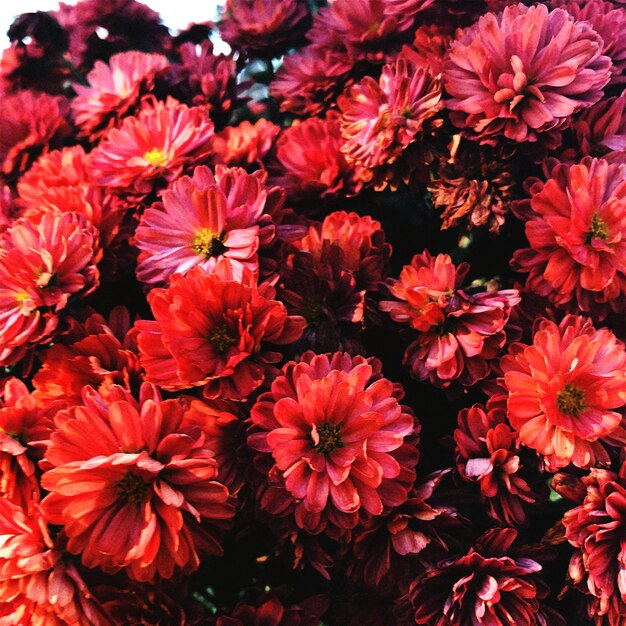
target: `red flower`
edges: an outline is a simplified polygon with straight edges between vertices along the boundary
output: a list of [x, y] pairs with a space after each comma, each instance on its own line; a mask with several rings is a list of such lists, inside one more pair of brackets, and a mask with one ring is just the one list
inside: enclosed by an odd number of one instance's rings
[[407, 347], [403, 361], [420, 380], [429, 380], [433, 385], [445, 387], [455, 380], [466, 386], [471, 386], [477, 381], [486, 377], [490, 371], [489, 361], [496, 357], [506, 341], [505, 327], [512, 309], [520, 300], [517, 290], [490, 290], [474, 293], [467, 293], [458, 287], [469, 268], [465, 263], [456, 268], [448, 255], [441, 254], [434, 258], [426, 251], [414, 257], [410, 265], [403, 268], [399, 280], [389, 280], [391, 294], [398, 299], [381, 301], [379, 305], [396, 322], [407, 323], [421, 334]]
[[10, 229], [4, 233], [0, 250], [0, 364], [13, 364], [22, 357], [28, 349], [51, 338], [58, 324], [60, 312], [65, 309], [71, 297], [83, 296], [94, 290], [98, 282], [98, 272], [94, 262], [94, 233], [77, 214], [69, 213], [45, 214], [37, 225], [23, 218], [15, 221]]
[[444, 86], [452, 97], [445, 103], [451, 111], [450, 119], [470, 137], [485, 143], [494, 143], [504, 138], [516, 142], [537, 142], [544, 133], [567, 125], [572, 114], [597, 102], [602, 96], [602, 89], [610, 79], [611, 60], [602, 54], [602, 40], [587, 22], [577, 22], [563, 9], [550, 11], [543, 5], [527, 7], [520, 3], [506, 8], [499, 14], [488, 13], [479, 19], [478, 23], [464, 30], [451, 45], [444, 68]]
[[621, 624], [626, 617], [626, 564], [623, 557], [626, 545], [626, 466], [622, 466], [619, 476], [612, 472], [593, 468], [589, 475], [582, 479], [587, 491], [580, 505], [565, 513], [563, 523], [568, 541], [576, 549], [570, 560], [569, 575], [574, 583], [591, 596], [587, 604], [589, 616], [598, 623]]
[[409, 409], [399, 404], [403, 393], [400, 387], [380, 376], [380, 362], [346, 354], [318, 355], [307, 351], [299, 363], [289, 362], [274, 382], [271, 390], [260, 397], [251, 412], [252, 430], [248, 438], [249, 445], [263, 455], [271, 455], [274, 463], [269, 472], [268, 480], [285, 491], [284, 499], [295, 506], [295, 524], [311, 533], [319, 533], [329, 526], [344, 532], [355, 525], [359, 514], [380, 515], [385, 507], [402, 505], [415, 478], [414, 467], [418, 459], [416, 446], [420, 426]]
[[270, 84], [270, 95], [280, 103], [280, 110], [304, 116], [315, 116], [334, 106], [337, 96], [354, 81], [350, 75], [354, 63], [343, 53], [325, 47], [307, 46], [285, 57], [282, 65], [277, 72], [274, 80]]
[[88, 386], [84, 393], [84, 403], [56, 416], [58, 427], [44, 456], [50, 467], [42, 477], [42, 486], [51, 493], [42, 502], [48, 521], [63, 526], [68, 539], [67, 551], [80, 555], [84, 565], [113, 573], [123, 568], [132, 579], [146, 581], [171, 577], [178, 571], [189, 573], [199, 567], [199, 553], [220, 554], [219, 531], [235, 513], [227, 488], [214, 480], [217, 474], [216, 463], [198, 427], [187, 423], [184, 408], [177, 400], [162, 400], [154, 386], [143, 384], [138, 402], [122, 387], [112, 387], [107, 401]]
[[121, 119], [132, 113], [139, 104], [141, 97], [154, 89], [155, 76], [169, 66], [166, 57], [159, 54], [149, 54], [137, 51], [130, 51], [112, 55], [108, 64], [98, 61], [87, 76], [88, 86], [77, 84], [73, 86], [77, 94], [71, 104], [74, 121], [80, 127], [80, 136], [85, 137], [94, 142], [104, 136], [111, 127], [118, 126]]
[[390, 184], [393, 189], [403, 180], [407, 181], [412, 171], [420, 165], [420, 159], [412, 155], [411, 159], [402, 159], [404, 152], [410, 145], [419, 143], [425, 133], [427, 121], [436, 115], [441, 106], [441, 88], [439, 78], [433, 78], [424, 66], [416, 67], [407, 55], [401, 54], [394, 62], [384, 66], [379, 80], [366, 76], [337, 101], [342, 114], [341, 121], [342, 136], [345, 142], [342, 148], [348, 159], [355, 166], [357, 178], [364, 182], [371, 182], [378, 191]]
[[42, 153], [51, 148], [56, 148], [69, 133], [70, 128], [65, 118], [68, 106], [67, 102], [63, 97], [28, 91], [21, 91], [16, 94], [3, 97], [4, 112], [0, 119], [0, 174], [6, 180], [13, 182], [15, 178], [28, 169], [34, 160]]
[[215, 155], [213, 159], [213, 163], [222, 163], [229, 166], [254, 166], [261, 167], [263, 160], [273, 146], [276, 137], [280, 131], [280, 127], [262, 117], [253, 124], [246, 120], [235, 126], [228, 126], [216, 135], [213, 148]]
[[268, 56], [278, 56], [286, 49], [293, 46], [301, 40], [308, 25], [309, 15], [306, 4], [296, 0], [229, 0], [226, 4], [224, 19], [220, 22], [220, 33], [223, 39], [235, 48], [244, 50], [254, 54]]
[[607, 329], [596, 330], [588, 319], [577, 316], [567, 316], [559, 326], [550, 321], [543, 321], [534, 335], [532, 345], [513, 344], [508, 356], [502, 358], [501, 365], [508, 394], [507, 406], [509, 419], [523, 444], [535, 450], [543, 457], [549, 471], [555, 471], [571, 462], [578, 467], [587, 468], [597, 465], [608, 465], [609, 459], [602, 443], [622, 446], [626, 444], [626, 434], [622, 414], [614, 411], [626, 404], [626, 352], [622, 343]]
[[289, 317], [283, 304], [272, 299], [274, 290], [265, 287], [261, 289], [241, 283], [231, 278], [222, 281], [218, 275], [208, 274], [201, 267], [195, 267], [184, 276], [173, 275], [168, 289], [155, 289], [149, 294], [148, 299], [156, 321], [137, 321], [140, 358], [148, 380], [168, 389], [181, 389], [203, 385], [206, 398], [244, 399], [263, 382], [269, 366], [280, 359], [280, 353], [264, 351], [260, 342], [279, 344], [291, 343], [300, 336], [304, 323], [303, 318]]
[[281, 166], [280, 175], [276, 177], [276, 183], [285, 188], [288, 194], [295, 199], [322, 197], [347, 196], [354, 195], [361, 186], [355, 179], [354, 171], [341, 151], [342, 139], [338, 116], [329, 114], [326, 119], [310, 118], [283, 130], [276, 144], [276, 156]]
[[626, 186], [626, 166], [587, 157], [575, 165], [557, 164], [545, 184], [538, 182], [531, 186], [530, 210], [520, 207], [519, 215], [526, 220], [526, 233], [531, 247], [516, 251], [513, 261], [515, 268], [529, 273], [526, 288], [547, 298], [574, 314], [580, 309], [602, 320], [610, 310], [623, 313], [626, 309]]
[[140, 281], [151, 283], [164, 283], [175, 273], [184, 274], [196, 265], [210, 272], [220, 260], [229, 264], [236, 279], [240, 279], [245, 268], [256, 275], [259, 266], [258, 251], [260, 246], [268, 246], [274, 237], [275, 229], [272, 219], [265, 211], [271, 194], [266, 185], [267, 173], [258, 171], [250, 175], [240, 168], [227, 168], [218, 164], [214, 175], [206, 165], [195, 168], [193, 177], [183, 176], [161, 195], [163, 200], [144, 211], [135, 235], [135, 243], [140, 250], [137, 274]]
[[528, 483], [528, 477], [520, 456], [520, 447], [516, 433], [506, 424], [506, 414], [492, 409], [486, 412], [481, 405], [475, 404], [469, 409], [462, 409], [458, 416], [458, 427], [454, 432], [457, 468], [461, 477], [465, 480], [478, 483], [482, 502], [486, 503], [489, 516], [501, 524], [509, 526], [518, 526], [524, 523], [526, 519], [524, 503], [535, 503], [540, 499]]
[[166, 102], [147, 101], [137, 116], [126, 118], [119, 129], [113, 128], [92, 153], [91, 166], [93, 176], [99, 185], [121, 192], [144, 194], [151, 191], [155, 183], [175, 180], [185, 169], [209, 157], [214, 135], [214, 127], [204, 107], [188, 107], [169, 97]]
[[20, 507], [0, 497], [0, 622], [20, 626], [106, 626], [110, 623], [91, 594], [74, 565], [64, 562], [62, 551], [54, 545], [39, 507], [32, 507], [27, 514]]
[[32, 378], [32, 383], [35, 389], [34, 395], [39, 403], [44, 406], [55, 401], [60, 401], [67, 407], [81, 403], [83, 388], [88, 385], [96, 389], [105, 399], [116, 384], [122, 386], [129, 391], [138, 390], [142, 375], [134, 339], [134, 331], [130, 329], [130, 319], [127, 311], [122, 307], [117, 307], [112, 311], [108, 325], [102, 316], [93, 312], [82, 324], [75, 323], [70, 334], [64, 335], [51, 347], [39, 355], [42, 365]]
[[[415, 623], [431, 626], [454, 626], [458, 624], [483, 624], [491, 626], [533, 626], [539, 623], [537, 614], [539, 609], [538, 590], [531, 576], [542, 569], [536, 561], [526, 558], [514, 559], [505, 555], [517, 534], [513, 529], [493, 530], [478, 541], [466, 556], [445, 562], [418, 577], [411, 586], [409, 597], [415, 611]], [[547, 622], [555, 625], [562, 622]]]

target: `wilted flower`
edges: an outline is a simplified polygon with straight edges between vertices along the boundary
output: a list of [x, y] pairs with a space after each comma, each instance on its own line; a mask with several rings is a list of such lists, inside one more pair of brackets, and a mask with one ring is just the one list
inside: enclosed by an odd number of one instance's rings
[[[577, 22], [563, 9], [548, 10], [546, 6], [539, 4], [529, 8], [521, 3], [507, 7], [500, 14], [488, 13], [479, 19], [478, 23], [464, 30], [451, 45], [444, 67], [444, 85], [451, 98], [446, 101], [452, 122], [470, 137], [484, 143], [494, 143], [506, 139], [516, 142], [536, 142], [546, 133], [566, 126], [572, 114], [597, 102], [602, 96], [602, 89], [610, 79], [611, 60], [602, 54], [602, 41], [588, 22]], [[533, 33], [523, 38], [521, 33]]]
[[54, 524], [62, 525], [68, 538], [68, 552], [81, 555], [82, 562], [88, 567], [100, 567], [109, 574], [124, 569], [131, 579], [146, 581], [172, 577], [177, 571], [188, 573], [198, 568], [200, 554], [220, 554], [219, 532], [235, 514], [232, 499], [226, 487], [215, 480], [217, 473], [216, 463], [198, 426], [186, 422], [184, 406], [176, 400], [162, 400], [156, 388], [147, 383], [142, 386], [138, 402], [122, 387], [111, 388], [106, 400], [90, 387], [84, 388], [83, 403], [57, 416], [58, 427], [52, 435], [45, 457], [49, 468], [42, 477], [42, 485], [49, 493], [42, 503], [47, 519]]
[[113, 55], [107, 64], [98, 60], [87, 76], [88, 85], [73, 85], [77, 95], [72, 101], [71, 106], [74, 120], [79, 127], [81, 136], [86, 137], [95, 142], [107, 133], [110, 128], [118, 126], [123, 118], [134, 113], [139, 105], [142, 97], [153, 89], [157, 75], [168, 67], [167, 58], [160, 54], [149, 54], [136, 51], [130, 51]]
[[399, 505], [405, 502], [415, 477], [414, 469], [419, 457], [415, 444], [418, 440], [419, 425], [409, 408], [398, 404], [404, 391], [380, 375], [380, 361], [337, 352], [331, 355], [317, 355], [307, 351], [299, 362], [289, 362], [272, 384], [271, 391], [261, 395], [251, 412], [252, 429], [248, 438], [249, 445], [260, 453], [259, 458], [271, 454], [274, 464], [269, 471], [268, 481], [284, 491], [283, 499], [295, 506], [295, 524], [311, 533], [323, 532], [328, 525], [341, 533], [353, 527], [360, 515], [380, 515], [386, 507]]
[[610, 164], [604, 160], [587, 157], [576, 165], [558, 164], [554, 167], [546, 183], [538, 182], [530, 187], [531, 199], [528, 207], [520, 206], [519, 214], [526, 222], [526, 233], [531, 247], [515, 251], [512, 263], [516, 269], [529, 273], [525, 288], [547, 297], [556, 304], [573, 313], [581, 310], [602, 320], [609, 311], [624, 312], [626, 288], [626, 165]]
[[606, 328], [596, 330], [588, 319], [578, 316], [566, 316], [558, 327], [553, 321], [543, 320], [534, 336], [532, 345], [512, 344], [508, 355], [500, 360], [508, 395], [507, 406], [508, 418], [523, 444], [537, 451], [543, 458], [549, 471], [555, 471], [571, 463], [582, 468], [608, 464], [609, 457], [602, 443], [621, 446], [626, 445], [626, 431], [623, 424], [623, 415], [616, 411], [626, 404], [626, 351], [623, 344]]

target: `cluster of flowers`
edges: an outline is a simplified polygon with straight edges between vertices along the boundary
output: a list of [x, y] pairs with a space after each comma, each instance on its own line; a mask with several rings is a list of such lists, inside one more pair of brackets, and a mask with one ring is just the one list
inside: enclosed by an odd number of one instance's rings
[[[626, 625], [626, 5], [625, 0], [553, 0], [535, 4], [503, 0], [229, 0], [218, 23], [194, 24], [173, 36], [152, 10], [135, 0], [85, 0], [52, 13], [28, 13], [16, 18], [0, 61], [0, 380], [0, 623], [16, 625], [377, 626], [397, 624], [515, 626]], [[218, 33], [232, 51], [218, 54], [212, 42]]]

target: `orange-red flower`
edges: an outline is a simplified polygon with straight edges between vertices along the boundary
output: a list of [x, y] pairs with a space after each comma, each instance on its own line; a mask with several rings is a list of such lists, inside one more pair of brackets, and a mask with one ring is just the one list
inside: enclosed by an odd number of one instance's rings
[[508, 391], [507, 410], [508, 418], [523, 444], [537, 451], [543, 458], [549, 471], [554, 471], [571, 463], [582, 468], [608, 464], [609, 458], [603, 443], [621, 446], [626, 445], [626, 431], [621, 413], [615, 410], [626, 405], [626, 351], [623, 344], [606, 328], [596, 330], [588, 319], [578, 316], [567, 316], [558, 327], [553, 321], [543, 321], [534, 335], [532, 345], [513, 344], [508, 355], [501, 360], [505, 386]]
[[415, 477], [414, 468], [418, 459], [417, 443], [419, 425], [409, 408], [398, 404], [403, 394], [401, 388], [380, 376], [380, 361], [341, 353], [322, 355], [306, 352], [299, 363], [289, 362], [274, 382], [271, 390], [260, 397], [251, 412], [252, 429], [248, 439], [249, 445], [263, 456], [271, 455], [273, 462], [268, 477], [269, 482], [284, 491], [283, 500], [295, 507], [295, 524], [311, 533], [321, 533], [328, 526], [341, 533], [353, 527], [360, 515], [380, 515], [385, 508], [403, 503]]
[[235, 126], [228, 126], [216, 134], [213, 148], [214, 152], [213, 163], [221, 163], [230, 166], [262, 166], [262, 162], [272, 147], [275, 139], [280, 131], [280, 127], [262, 117], [253, 124], [246, 120]]
[[167, 289], [155, 289], [147, 296], [156, 321], [144, 320], [137, 322], [140, 359], [148, 380], [168, 389], [181, 389], [204, 385], [204, 393], [207, 398], [244, 399], [263, 382], [268, 368], [280, 359], [280, 353], [269, 351], [261, 344], [267, 342], [277, 344], [291, 343], [302, 334], [304, 319], [288, 316], [285, 305], [273, 299], [273, 289], [266, 287], [258, 288], [234, 279], [222, 263], [217, 269], [226, 273], [228, 279], [222, 280], [219, 275], [206, 273], [201, 267], [194, 267], [185, 276], [174, 274]]
[[162, 400], [158, 391], [151, 384], [143, 384], [138, 402], [122, 387], [112, 387], [106, 400], [90, 387], [85, 388], [83, 403], [57, 415], [57, 429], [53, 434], [45, 456], [49, 468], [42, 477], [42, 486], [50, 492], [42, 502], [46, 517], [53, 524], [62, 525], [67, 538], [67, 551], [80, 555], [86, 567], [99, 567], [110, 574], [124, 569], [131, 579], [143, 581], [170, 578], [177, 572], [188, 573], [198, 568], [201, 554], [220, 554], [219, 529], [225, 527], [234, 514], [232, 499], [226, 487], [215, 480], [218, 468], [199, 428], [187, 422], [185, 408], [178, 400]]

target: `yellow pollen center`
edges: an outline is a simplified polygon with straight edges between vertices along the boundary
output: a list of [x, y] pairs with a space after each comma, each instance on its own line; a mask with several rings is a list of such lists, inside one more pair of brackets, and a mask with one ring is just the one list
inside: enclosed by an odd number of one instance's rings
[[574, 417], [578, 417], [586, 408], [585, 395], [584, 390], [579, 387], [573, 385], [569, 384], [565, 384], [564, 389], [558, 392], [556, 400], [558, 410], [563, 414]]
[[151, 166], [162, 168], [167, 164], [167, 159], [163, 152], [157, 148], [154, 149], [145, 153], [144, 158]]
[[214, 256], [218, 256], [224, 253], [227, 249], [222, 241], [222, 237], [217, 233], [207, 228], [202, 228], [196, 232], [192, 243], [192, 247], [196, 253], [203, 256], [207, 259]]
[[598, 214], [599, 213], [594, 213], [589, 234], [589, 239], [596, 239], [604, 241], [608, 240], [609, 234], [609, 229], [606, 223]]

